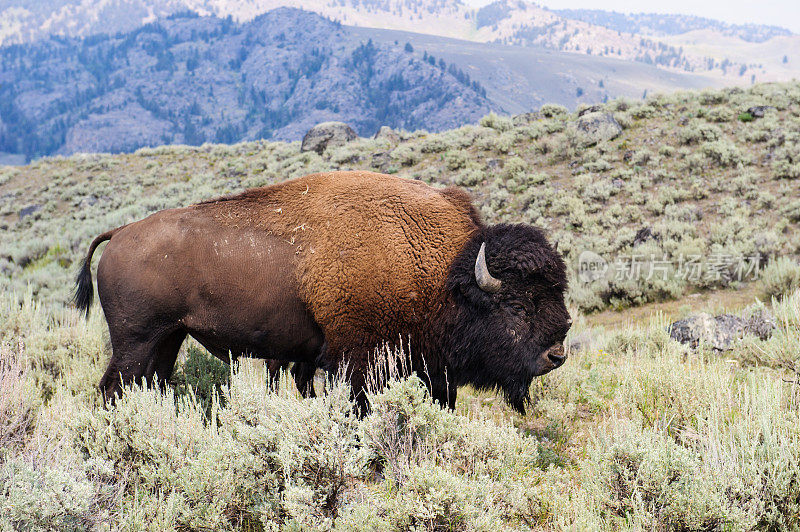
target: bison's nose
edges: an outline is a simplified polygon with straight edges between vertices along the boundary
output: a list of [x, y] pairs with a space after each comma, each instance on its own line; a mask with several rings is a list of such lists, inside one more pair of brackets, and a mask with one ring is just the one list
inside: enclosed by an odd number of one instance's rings
[[554, 366], [554, 368], [560, 367], [565, 361], [567, 357], [566, 353], [564, 350], [563, 345], [558, 344], [548, 349], [547, 353], [547, 357]]

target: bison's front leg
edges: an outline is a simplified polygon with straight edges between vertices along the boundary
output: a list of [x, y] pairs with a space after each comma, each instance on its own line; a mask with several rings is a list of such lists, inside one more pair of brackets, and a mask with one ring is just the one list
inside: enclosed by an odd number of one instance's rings
[[[292, 365], [291, 373], [295, 381], [296, 386], [301, 395], [305, 398], [309, 398], [316, 397], [313, 380], [316, 372], [316, 367], [312, 364], [296, 362]], [[266, 364], [269, 384], [272, 389], [277, 391], [279, 378], [281, 369], [287, 370], [291, 363], [286, 361], [271, 359], [267, 359]]]
[[353, 371], [349, 377], [349, 383], [351, 387], [351, 397], [355, 403], [355, 413], [359, 418], [363, 418], [371, 412], [371, 406], [368, 397], [368, 387], [366, 383], [366, 375], [362, 372]]
[[446, 386], [432, 388], [431, 392], [432, 400], [444, 408], [445, 404], [450, 410], [454, 410], [455, 408], [457, 394], [457, 390], [454, 385]]
[[291, 372], [294, 378], [296, 386], [303, 397], [308, 398], [316, 397], [314, 386], [314, 379], [316, 371], [316, 367], [313, 365], [305, 363], [294, 363]]
[[369, 350], [364, 349], [341, 351], [334, 351], [326, 341], [322, 347], [318, 356], [316, 365], [337, 379], [343, 379], [349, 384], [351, 391], [351, 398], [355, 403], [354, 411], [361, 419], [370, 412], [368, 397], [368, 389], [381, 389], [384, 385], [376, 382], [375, 376], [380, 372], [375, 372], [370, 364]]

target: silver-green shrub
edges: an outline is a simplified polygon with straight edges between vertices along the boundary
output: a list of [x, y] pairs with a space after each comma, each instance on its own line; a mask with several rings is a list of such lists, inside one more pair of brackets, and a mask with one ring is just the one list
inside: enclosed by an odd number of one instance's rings
[[772, 297], [779, 298], [792, 293], [800, 288], [800, 264], [795, 260], [789, 257], [778, 257], [766, 266], [761, 273], [761, 279], [767, 296]]
[[720, 128], [714, 125], [708, 124], [698, 120], [694, 120], [678, 131], [678, 139], [683, 144], [691, 144], [698, 143], [702, 141], [714, 141], [719, 140], [722, 135]]

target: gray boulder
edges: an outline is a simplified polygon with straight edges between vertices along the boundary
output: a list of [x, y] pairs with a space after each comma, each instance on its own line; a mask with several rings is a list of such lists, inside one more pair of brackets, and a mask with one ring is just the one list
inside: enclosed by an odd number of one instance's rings
[[770, 312], [763, 308], [756, 308], [746, 313], [744, 317], [744, 326], [746, 332], [755, 336], [762, 340], [766, 340], [770, 338], [777, 327], [776, 317]]
[[304, 136], [301, 145], [301, 152], [314, 151], [321, 155], [329, 147], [341, 146], [357, 138], [357, 135], [351, 127], [342, 122], [330, 121], [332, 122], [324, 122], [312, 127]]
[[377, 152], [373, 154], [371, 160], [371, 164], [372, 168], [380, 171], [385, 173], [388, 169], [392, 163], [391, 153], [383, 151], [381, 152]]
[[79, 196], [73, 199], [72, 205], [77, 207], [84, 208], [90, 207], [96, 205], [100, 199], [95, 195], [93, 194], [88, 196], [82, 197]]
[[485, 169], [488, 171], [494, 171], [498, 170], [502, 167], [500, 159], [487, 159], [486, 161], [486, 165]]
[[537, 112], [529, 112], [520, 114], [512, 116], [512, 122], [514, 126], [522, 126], [530, 124], [537, 121], [541, 119], [542, 117], [541, 113]]
[[723, 351], [732, 349], [734, 345], [744, 334], [744, 322], [740, 318], [730, 315], [723, 315], [715, 317], [707, 313], [700, 313], [675, 322], [669, 326], [668, 330], [670, 337], [679, 342], [695, 348], [702, 342], [717, 350]]
[[401, 140], [400, 136], [396, 131], [391, 128], [387, 126], [381, 126], [374, 136], [374, 139], [382, 139], [387, 140], [393, 143], [397, 143]]
[[577, 352], [591, 348], [595, 343], [596, 337], [590, 329], [576, 334], [567, 344], [569, 352]]
[[637, 231], [632, 244], [633, 247], [636, 247], [650, 240], [656, 238], [652, 231], [651, 227], [643, 227]]
[[577, 134], [578, 140], [584, 148], [601, 142], [611, 140], [618, 137], [623, 131], [620, 125], [611, 114], [600, 112], [589, 112], [580, 116], [572, 126]]
[[582, 109], [578, 112], [578, 116], [581, 117], [587, 114], [592, 113], [598, 112], [602, 111], [602, 106], [600, 105], [593, 105]]
[[707, 313], [700, 313], [672, 323], [668, 328], [669, 336], [679, 342], [695, 348], [702, 342], [719, 351], [731, 350], [746, 334], [755, 336], [762, 340], [768, 339], [775, 328], [775, 319], [770, 313], [764, 310], [759, 310], [744, 318], [729, 314], [723, 314], [715, 317]]
[[754, 118], [763, 118], [768, 110], [775, 110], [776, 108], [772, 106], [754, 106], [747, 109], [747, 113], [748, 113]]
[[27, 216], [31, 215], [41, 210], [42, 206], [40, 205], [31, 205], [20, 209], [18, 214], [20, 220]]

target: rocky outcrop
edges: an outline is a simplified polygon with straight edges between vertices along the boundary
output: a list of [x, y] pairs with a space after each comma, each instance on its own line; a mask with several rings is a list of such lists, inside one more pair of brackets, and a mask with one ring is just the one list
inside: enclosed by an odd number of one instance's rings
[[592, 105], [581, 109], [578, 113], [578, 117], [581, 117], [585, 115], [590, 113], [601, 112], [602, 110], [602, 106], [600, 105]]
[[356, 132], [349, 126], [342, 122], [329, 121], [321, 123], [313, 127], [307, 132], [303, 138], [301, 146], [301, 152], [314, 151], [321, 155], [328, 147], [332, 147], [341, 146], [357, 138]]
[[707, 313], [699, 313], [673, 323], [667, 328], [671, 338], [692, 348], [696, 348], [701, 342], [715, 350], [722, 351], [730, 350], [747, 334], [755, 336], [762, 340], [768, 339], [775, 328], [775, 318], [768, 312], [762, 308], [743, 317], [727, 314], [713, 316]]
[[668, 329], [671, 338], [692, 348], [696, 348], [701, 342], [708, 345], [717, 350], [730, 350], [734, 344], [743, 334], [743, 327], [740, 319], [730, 315], [724, 315], [715, 317], [707, 313], [700, 313], [675, 322]]
[[652, 231], [651, 227], [643, 227], [639, 229], [634, 237], [632, 244], [633, 247], [636, 247], [656, 237], [655, 236]]
[[772, 106], [754, 106], [747, 109], [747, 113], [751, 115], [754, 118], [763, 118], [768, 110], [775, 110], [776, 108]]
[[25, 207], [21, 209], [18, 214], [20, 220], [27, 216], [32, 215], [41, 210], [42, 206], [40, 205], [31, 205]]
[[382, 173], [386, 173], [392, 164], [392, 160], [391, 153], [384, 151], [373, 153], [371, 160], [371, 164], [372, 168]]
[[595, 111], [584, 114], [578, 117], [577, 121], [572, 126], [577, 134], [578, 140], [583, 147], [591, 146], [600, 142], [611, 140], [618, 137], [623, 131], [621, 126], [611, 114]]
[[377, 140], [386, 140], [392, 143], [396, 143], [400, 142], [401, 138], [398, 132], [387, 126], [381, 126], [379, 130], [376, 133], [373, 138]]
[[520, 114], [512, 116], [512, 123], [516, 126], [522, 126], [530, 124], [542, 119], [541, 113], [537, 112], [529, 112]]
[[573, 352], [583, 351], [589, 349], [596, 344], [597, 337], [592, 330], [586, 330], [577, 334], [567, 343], [568, 351]]

